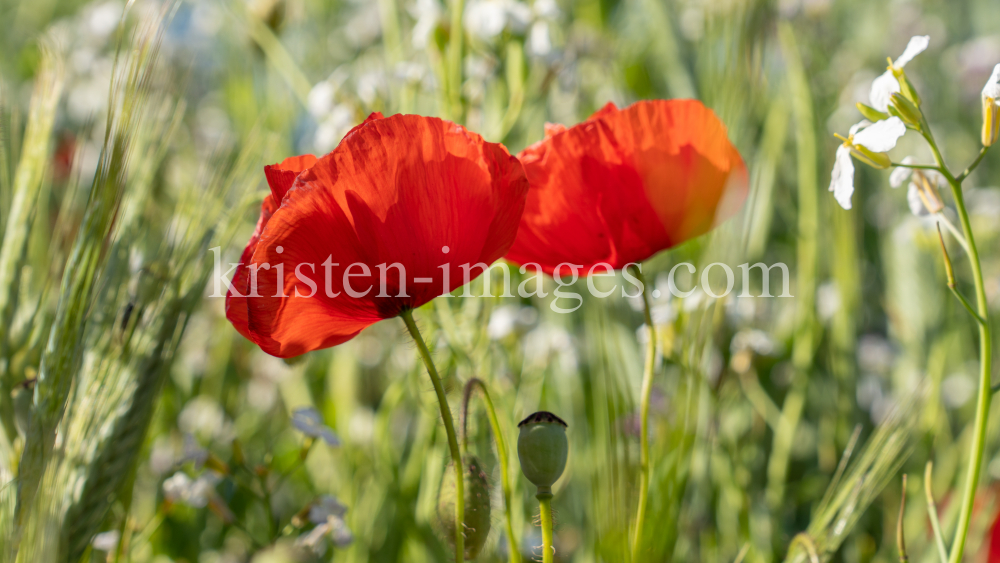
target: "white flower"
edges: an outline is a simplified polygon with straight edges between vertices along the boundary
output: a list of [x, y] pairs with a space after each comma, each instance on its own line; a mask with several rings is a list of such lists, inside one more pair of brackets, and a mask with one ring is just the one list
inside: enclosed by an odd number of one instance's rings
[[899, 138], [905, 134], [906, 128], [901, 119], [895, 116], [866, 126], [856, 133], [852, 132], [854, 145], [859, 145], [877, 153], [886, 152], [894, 148]]
[[292, 417], [292, 425], [306, 436], [323, 439], [329, 446], [340, 446], [340, 440], [330, 427], [325, 425], [321, 416], [317, 410], [311, 407], [302, 407], [295, 410]]
[[344, 136], [355, 124], [355, 118], [353, 109], [346, 105], [336, 105], [319, 124], [316, 131], [314, 141], [317, 151], [324, 154], [330, 151], [337, 146]]
[[900, 86], [895, 74], [917, 55], [925, 50], [929, 44], [929, 36], [914, 36], [910, 40], [902, 55], [890, 64], [890, 68], [872, 82], [870, 94], [870, 102], [872, 107], [881, 112], [887, 112], [891, 99], [892, 94], [900, 91]]
[[95, 550], [107, 552], [112, 552], [116, 550], [120, 539], [120, 533], [116, 530], [110, 530], [112, 531], [103, 532], [95, 535], [91, 541], [92, 546]]
[[416, 49], [423, 49], [427, 46], [434, 31], [443, 15], [443, 11], [438, 0], [417, 0], [410, 13], [415, 17], [417, 21], [413, 29], [411, 42]]
[[307, 107], [309, 111], [314, 117], [318, 119], [323, 117], [330, 113], [334, 106], [334, 97], [337, 87], [327, 79], [316, 84], [311, 90], [307, 99]]
[[1000, 99], [1000, 64], [997, 64], [994, 68], [990, 77], [982, 90], [982, 98], [991, 98], [995, 100]]
[[[898, 188], [909, 178], [912, 172], [912, 169], [902, 166], [895, 168], [890, 175], [889, 180], [890, 186], [893, 188]], [[906, 156], [901, 162], [901, 164], [915, 164], [915, 159], [911, 156]]]
[[[910, 180], [907, 195], [908, 206], [913, 214], [918, 217], [923, 217], [940, 212], [945, 207], [936, 188], [947, 185], [947, 181], [944, 176], [935, 170], [927, 169], [913, 169], [903, 166], [896, 168], [890, 176], [890, 186], [897, 189], [905, 180]], [[908, 155], [902, 160], [902, 164], [915, 164], [915, 159]]]
[[550, 54], [552, 50], [552, 45], [549, 30], [548, 22], [540, 20], [535, 22], [531, 27], [526, 43], [527, 52], [531, 55], [540, 57], [544, 57]]
[[857, 151], [859, 147], [875, 153], [883, 153], [893, 148], [900, 137], [906, 133], [906, 127], [899, 118], [894, 116], [871, 125], [868, 121], [859, 122], [850, 128], [849, 136], [841, 146], [837, 149], [834, 166], [831, 175], [831, 182], [829, 190], [834, 193], [834, 197], [844, 209], [851, 209], [851, 200], [854, 190], [854, 173], [855, 169], [852, 160], [852, 151]]
[[924, 217], [930, 215], [931, 213], [927, 208], [921, 198], [919, 189], [914, 183], [910, 183], [907, 193], [907, 200], [908, 206], [912, 214], [918, 217]]
[[165, 498], [172, 502], [177, 502], [197, 508], [205, 507], [215, 493], [215, 487], [220, 479], [215, 473], [211, 472], [204, 473], [196, 479], [192, 480], [186, 473], [178, 472], [163, 482], [163, 490]]
[[469, 3], [466, 7], [463, 20], [466, 30], [472, 35], [478, 38], [487, 40], [499, 35], [507, 24], [507, 8], [501, 0], [480, 0]]
[[552, 20], [560, 19], [561, 13], [555, 0], [535, 0], [532, 6], [532, 8], [537, 17]]
[[831, 182], [829, 190], [833, 193], [836, 200], [843, 208], [848, 210], [852, 208], [851, 201], [854, 190], [853, 180], [855, 171], [850, 152], [850, 147], [846, 145], [840, 145], [836, 151], [835, 162], [831, 175]]
[[983, 121], [982, 140], [983, 146], [990, 146], [995, 143], [1000, 133], [1000, 64], [997, 64], [982, 91]]

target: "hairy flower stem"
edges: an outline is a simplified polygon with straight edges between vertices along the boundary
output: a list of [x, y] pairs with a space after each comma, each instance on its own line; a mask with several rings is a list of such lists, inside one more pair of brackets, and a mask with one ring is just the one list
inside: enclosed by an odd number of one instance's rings
[[472, 395], [477, 387], [481, 392], [496, 444], [500, 468], [501, 487], [504, 500], [506, 533], [508, 539], [510, 563], [521, 563], [520, 553], [517, 548], [519, 544], [514, 533], [512, 518], [511, 500], [512, 494], [510, 486], [508, 452], [506, 443], [494, 406], [485, 383], [477, 378], [472, 378], [466, 384], [463, 398], [462, 421], [462, 448], [464, 453], [468, 451], [468, 436], [467, 432], [468, 408]]
[[[991, 383], [991, 371], [992, 349], [986, 293], [980, 260], [969, 217], [964, 200], [961, 182], [953, 176], [945, 165], [939, 150], [925, 121], [922, 131], [932, 150], [935, 159], [951, 188], [960, 223], [968, 245], [967, 251], [972, 269], [975, 288], [980, 342], [980, 378], [973, 435], [966, 472], [966, 481], [962, 496], [960, 512], [950, 555], [949, 563], [958, 563], [962, 560], [972, 515], [984, 452], [989, 410], [992, 396]], [[959, 177], [964, 180], [975, 166], [971, 166]], [[974, 164], [978, 164], [981, 159], [977, 159]]]
[[447, 434], [451, 456], [455, 473], [455, 555], [457, 562], [464, 561], [464, 494], [463, 463], [451, 412], [443, 386], [429, 351], [414, 321], [411, 310], [407, 310], [400, 314], [406, 326], [417, 347], [431, 380], [438, 399], [440, 411]]
[[542, 547], [542, 563], [554, 563], [553, 535], [553, 522], [551, 504], [552, 494], [550, 488], [546, 487], [544, 489], [540, 487], [536, 496], [539, 502], [540, 514], [540, 520], [543, 546]]
[[640, 398], [640, 484], [638, 506], [631, 552], [633, 561], [637, 560], [641, 542], [648, 496], [650, 468], [649, 457], [648, 430], [648, 417], [652, 386], [652, 381], [655, 369], [656, 341], [656, 334], [651, 315], [651, 305], [647, 285], [639, 267], [632, 266], [633, 273], [643, 286], [642, 295], [643, 299], [645, 323], [648, 330], [648, 339], [645, 363]]

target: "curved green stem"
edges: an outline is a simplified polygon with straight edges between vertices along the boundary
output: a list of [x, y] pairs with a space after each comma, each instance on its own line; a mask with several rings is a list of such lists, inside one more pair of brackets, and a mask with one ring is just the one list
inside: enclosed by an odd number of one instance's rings
[[536, 497], [539, 501], [540, 513], [540, 520], [543, 544], [542, 549], [542, 563], [554, 563], [553, 532], [553, 522], [551, 505], [552, 493], [541, 489], [540, 487]]
[[656, 334], [651, 315], [651, 306], [645, 280], [639, 266], [632, 266], [633, 273], [643, 286], [642, 294], [643, 298], [645, 322], [648, 330], [648, 340], [640, 399], [640, 484], [638, 505], [631, 552], [633, 561], [637, 560], [641, 542], [644, 524], [648, 493], [650, 469], [648, 435], [648, 418], [653, 376], [655, 370]]
[[964, 180], [979, 164], [984, 157], [990, 147], [984, 146], [977, 157], [970, 166], [957, 177], [956, 176], [956, 181], [961, 184]]
[[937, 165], [930, 165], [912, 164], [891, 162], [889, 166], [896, 167], [900, 167], [912, 169], [924, 169], [931, 170], [940, 171], [940, 167]]
[[477, 378], [472, 378], [466, 383], [463, 400], [462, 419], [462, 446], [463, 452], [467, 452], [468, 446], [467, 424], [468, 418], [468, 406], [472, 395], [477, 387], [480, 389], [486, 409], [497, 448], [501, 477], [501, 484], [504, 501], [505, 515], [505, 523], [511, 563], [520, 563], [521, 559], [518, 548], [519, 544], [514, 533], [511, 509], [511, 489], [509, 476], [508, 453], [506, 442], [497, 417], [494, 406], [485, 383]]
[[456, 561], [464, 561], [464, 475], [462, 459], [451, 412], [443, 386], [429, 351], [414, 321], [411, 310], [405, 310], [401, 316], [416, 345], [430, 377], [439, 403], [440, 412], [445, 426], [455, 473], [456, 494], [455, 509], [455, 551]]
[[941, 563], [947, 563], [948, 559], [948, 551], [946, 547], [941, 529], [938, 513], [932, 490], [932, 480], [933, 462], [929, 460], [925, 467], [924, 482], [924, 487], [927, 504], [928, 513]]
[[[992, 399], [991, 378], [992, 343], [990, 333], [989, 317], [985, 287], [979, 255], [965, 203], [960, 180], [956, 179], [945, 165], [939, 150], [925, 121], [922, 133], [930, 146], [942, 173], [949, 182], [962, 229], [968, 246], [967, 250], [972, 270], [976, 296], [977, 316], [983, 321], [978, 323], [980, 342], [980, 382], [976, 405], [973, 437], [970, 447], [965, 486], [963, 491], [958, 523], [948, 563], [958, 563], [962, 561], [973, 510], [985, 446], [989, 408]], [[959, 178], [965, 179], [967, 174], [963, 173]]]

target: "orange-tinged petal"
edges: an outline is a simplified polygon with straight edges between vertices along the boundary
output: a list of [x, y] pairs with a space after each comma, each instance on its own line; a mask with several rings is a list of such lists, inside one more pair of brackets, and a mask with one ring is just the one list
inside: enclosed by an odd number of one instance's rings
[[606, 263], [615, 269], [646, 259], [659, 252], [704, 233], [734, 214], [745, 200], [748, 188], [747, 173], [741, 157], [728, 140], [724, 126], [709, 109], [694, 100], [640, 101], [621, 111], [609, 103], [584, 122], [568, 129], [548, 128], [545, 139], [519, 154], [531, 186], [518, 237], [506, 258], [520, 264], [537, 263], [549, 274], [561, 263], [581, 265], [583, 276], [596, 264]]

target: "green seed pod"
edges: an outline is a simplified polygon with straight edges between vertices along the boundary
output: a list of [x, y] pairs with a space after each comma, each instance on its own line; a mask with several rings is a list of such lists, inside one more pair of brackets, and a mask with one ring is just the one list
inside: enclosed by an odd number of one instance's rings
[[[466, 455], [465, 460], [464, 483], [464, 492], [465, 556], [466, 560], [474, 559], [482, 549], [488, 537], [491, 524], [491, 501], [490, 486], [482, 463], [474, 455]], [[455, 473], [453, 464], [449, 464], [443, 476], [438, 501], [438, 528], [446, 541], [453, 545], [455, 536]]]
[[867, 119], [873, 122], [875, 122], [886, 119], [890, 116], [887, 113], [881, 112], [871, 107], [860, 102], [857, 102], [856, 106], [860, 113]]
[[553, 413], [540, 411], [529, 416], [519, 423], [518, 455], [522, 471], [527, 479], [539, 488], [539, 492], [547, 492], [563, 473], [568, 459], [568, 443], [566, 435], [567, 424]]

